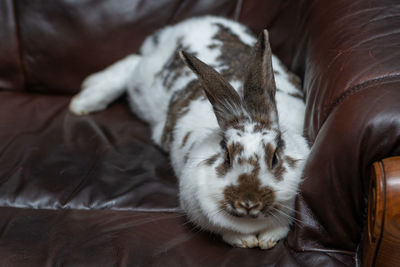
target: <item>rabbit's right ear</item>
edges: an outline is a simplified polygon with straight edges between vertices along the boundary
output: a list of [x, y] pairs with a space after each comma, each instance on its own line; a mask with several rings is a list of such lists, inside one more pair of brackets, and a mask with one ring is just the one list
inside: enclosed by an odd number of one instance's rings
[[257, 41], [253, 49], [253, 53], [245, 75], [244, 86], [244, 101], [248, 110], [253, 117], [261, 118], [267, 122], [277, 122], [277, 113], [275, 99], [276, 86], [275, 82], [274, 73], [272, 66], [272, 54], [269, 42], [268, 33], [265, 29], [259, 36]]
[[239, 115], [242, 111], [241, 101], [240, 97], [233, 87], [216, 71], [211, 67], [192, 55], [183, 51], [179, 51], [180, 56], [185, 63], [197, 76], [202, 84], [207, 97], [212, 105], [219, 125], [223, 129], [224, 129], [229, 120]]

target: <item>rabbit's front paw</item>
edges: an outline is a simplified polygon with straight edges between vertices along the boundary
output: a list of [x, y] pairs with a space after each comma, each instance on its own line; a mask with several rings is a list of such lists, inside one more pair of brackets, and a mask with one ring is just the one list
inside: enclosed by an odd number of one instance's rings
[[88, 114], [92, 112], [99, 111], [104, 109], [107, 107], [107, 103], [100, 98], [96, 93], [92, 95], [88, 94], [81, 94], [85, 92], [83, 91], [73, 97], [69, 105], [69, 110], [76, 115], [84, 115]]
[[287, 226], [283, 226], [285, 227], [279, 227], [271, 230], [271, 229], [260, 233], [258, 236], [258, 243], [260, 248], [263, 249], [268, 249], [272, 248], [276, 245], [278, 241], [286, 237], [289, 231], [289, 227]]
[[251, 234], [244, 234], [228, 232], [228, 233], [223, 234], [222, 239], [226, 242], [235, 247], [244, 248], [250, 248], [257, 247], [258, 245], [258, 240], [256, 236]]
[[109, 73], [100, 72], [91, 75], [85, 79], [82, 85], [82, 91], [78, 94], [73, 97], [70, 103], [69, 108], [71, 112], [77, 115], [84, 115], [88, 114], [92, 112], [99, 111], [105, 109], [109, 103], [113, 100], [113, 95], [115, 91], [115, 82], [111, 79]]

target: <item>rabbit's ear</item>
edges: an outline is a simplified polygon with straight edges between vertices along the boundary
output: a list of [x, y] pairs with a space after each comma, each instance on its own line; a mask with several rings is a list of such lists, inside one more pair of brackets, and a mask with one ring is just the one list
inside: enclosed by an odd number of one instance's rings
[[216, 71], [211, 67], [192, 55], [183, 51], [180, 51], [180, 56], [185, 63], [197, 76], [202, 84], [207, 97], [212, 105], [218, 122], [221, 128], [224, 129], [228, 121], [241, 113], [242, 108], [240, 97], [233, 87]]
[[252, 53], [251, 60], [248, 66], [244, 82], [244, 101], [247, 109], [251, 115], [267, 119], [271, 122], [277, 119], [277, 113], [275, 99], [276, 86], [275, 82], [274, 73], [272, 66], [272, 54], [269, 42], [268, 33], [265, 29], [259, 36]]

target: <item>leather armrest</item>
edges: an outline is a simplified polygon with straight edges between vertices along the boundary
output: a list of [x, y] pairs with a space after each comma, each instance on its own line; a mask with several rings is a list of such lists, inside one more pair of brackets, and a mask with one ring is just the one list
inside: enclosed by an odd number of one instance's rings
[[299, 226], [295, 225], [295, 229], [288, 239], [292, 247], [299, 251], [321, 250], [361, 257], [355, 251], [359, 248], [364, 227], [366, 199], [370, 177], [369, 172], [373, 162], [390, 157], [400, 155], [400, 118], [399, 114], [400, 92], [400, 84], [399, 53], [394, 52], [400, 43], [399, 36], [394, 34], [399, 12], [394, 1], [357, 1], [340, 0], [336, 1], [309, 1], [310, 5], [304, 7], [309, 15], [302, 17], [305, 23], [299, 23], [299, 29], [304, 28], [304, 35], [299, 39], [297, 52], [290, 66], [300, 74], [302, 69], [300, 53], [304, 52], [305, 56], [303, 83], [307, 104], [305, 120], [305, 132], [313, 146], [304, 171], [304, 180], [300, 188], [300, 195], [297, 199], [297, 219], [303, 223]]
[[364, 233], [363, 256], [363, 266], [400, 266], [400, 256], [399, 252], [400, 248], [400, 174], [400, 157], [391, 157], [374, 163], [372, 169], [369, 190], [368, 211], [366, 227]]

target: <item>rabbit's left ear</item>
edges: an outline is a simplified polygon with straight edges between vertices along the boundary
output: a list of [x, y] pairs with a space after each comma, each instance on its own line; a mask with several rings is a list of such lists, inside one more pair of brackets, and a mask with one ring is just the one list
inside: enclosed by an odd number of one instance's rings
[[196, 74], [202, 84], [207, 97], [212, 105], [219, 125], [223, 130], [226, 125], [231, 119], [239, 114], [242, 110], [241, 100], [240, 97], [233, 87], [216, 71], [211, 67], [192, 55], [183, 51], [180, 51], [180, 55], [185, 64]]
[[247, 110], [254, 116], [264, 118], [268, 117], [271, 122], [277, 119], [277, 112], [275, 100], [276, 87], [273, 68], [272, 65], [272, 54], [269, 42], [268, 33], [265, 29], [259, 36], [257, 41], [253, 49], [253, 53], [245, 75], [244, 86], [244, 100]]

